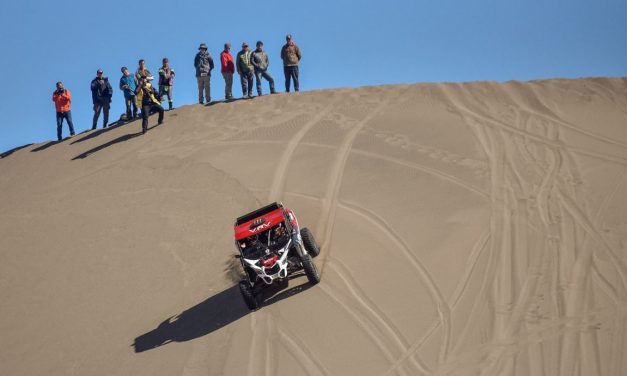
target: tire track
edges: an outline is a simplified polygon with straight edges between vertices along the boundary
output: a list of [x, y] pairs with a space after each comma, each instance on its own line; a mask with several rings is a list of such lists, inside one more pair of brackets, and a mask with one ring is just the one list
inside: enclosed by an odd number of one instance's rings
[[[482, 251], [486, 248], [490, 235], [488, 231], [485, 231], [480, 237], [473, 247], [462, 278], [451, 298], [452, 303], [448, 303], [451, 307], [451, 311], [453, 311], [461, 299], [461, 298], [465, 292], [470, 280], [470, 278], [477, 264]], [[405, 360], [413, 355], [414, 357], [418, 355], [415, 354], [430, 337], [440, 325], [441, 321], [438, 319], [433, 323], [421, 338], [413, 343], [396, 361], [386, 372], [384, 375], [388, 376], [394, 372], [398, 366], [402, 364]], [[483, 282], [487, 282], [485, 278]], [[454, 350], [449, 351], [454, 353]]]
[[419, 277], [429, 292], [435, 304], [443, 329], [443, 339], [438, 358], [439, 362], [444, 362], [448, 354], [450, 338], [450, 308], [437, 285], [427, 269], [414, 254], [404, 240], [388, 225], [386, 221], [370, 210], [351, 204], [344, 202], [344, 206], [354, 213], [374, 224], [378, 228], [391, 239], [400, 250], [417, 272]]
[[[346, 313], [364, 330], [371, 340], [379, 349], [390, 363], [394, 362], [395, 358], [384, 342], [380, 339], [381, 335], [375, 331], [374, 325], [368, 323], [366, 318], [361, 317], [360, 312], [351, 308], [346, 302], [335, 294], [332, 289], [328, 287], [328, 283], [319, 285], [319, 289], [338, 305], [343, 308]], [[404, 370], [399, 370], [402, 375], [408, 375]]]
[[[338, 276], [342, 280], [353, 296], [370, 314], [376, 320], [375, 324], [383, 328], [383, 331], [390, 333], [393, 339], [401, 352], [408, 352], [408, 344], [404, 339], [400, 332], [393, 323], [381, 310], [377, 308], [376, 304], [369, 299], [367, 295], [359, 286], [347, 266], [335, 258], [328, 261], [328, 265], [333, 268]], [[425, 374], [430, 374], [429, 367], [419, 359], [412, 358], [411, 362], [419, 371]]]
[[389, 157], [374, 153], [358, 149], [353, 149], [351, 153], [381, 160], [393, 163], [413, 169], [425, 172], [443, 179], [470, 191], [487, 198], [490, 195], [479, 188], [473, 186], [454, 176], [433, 168], [391, 157]]
[[[327, 249], [319, 257], [321, 260], [321, 274], [323, 274], [326, 260], [330, 253], [331, 249], [330, 245], [339, 196], [339, 192], [346, 164], [354, 141], [361, 129], [393, 101], [390, 97], [383, 100], [366, 116], [353, 127], [343, 141], [338, 150], [338, 157], [331, 171], [329, 182], [327, 186], [327, 196], [323, 199], [322, 214], [318, 226], [319, 231], [322, 235], [321, 247]], [[408, 89], [406, 89], [398, 94], [400, 98]]]
[[289, 141], [279, 161], [273, 180], [268, 197], [268, 202], [278, 201], [281, 199], [282, 193], [285, 187], [287, 171], [293, 155], [298, 145], [310, 129], [321, 120], [330, 113], [334, 104], [333, 100], [333, 96], [331, 96], [330, 103], [321, 111], [304, 125]]
[[[508, 310], [500, 315], [497, 310], [496, 336], [497, 342], [506, 343], [518, 332], [521, 318], [526, 311], [531, 299], [536, 293], [540, 273], [532, 272], [532, 279], [527, 278], [522, 291], [510, 316]], [[493, 206], [501, 206], [505, 209], [512, 205], [507, 203], [507, 196], [502, 196], [498, 192], [499, 187], [505, 185], [506, 180], [505, 167], [499, 160], [507, 157], [500, 151], [501, 141], [493, 138], [490, 143], [481, 142], [492, 146], [492, 151], [490, 159], [491, 164], [493, 188]], [[506, 256], [504, 260], [500, 260], [501, 268], [500, 279], [497, 286], [499, 306], [506, 309], [512, 297], [511, 282], [511, 274], [512, 260], [507, 252], [501, 255]], [[490, 353], [488, 367], [484, 368], [482, 374], [492, 374], [499, 370], [507, 374], [513, 372], [513, 363], [509, 361], [503, 363], [503, 351]], [[539, 210], [544, 223], [548, 218], [548, 214], [542, 213], [549, 208], [541, 201], [547, 196], [539, 193]], [[549, 178], [554, 181], [557, 170], [554, 163], [552, 170], [546, 176], [541, 187], [541, 191], [545, 191]], [[531, 270], [539, 270], [543, 263], [546, 253], [542, 253], [542, 258], [538, 258]], [[501, 240], [512, 239], [507, 222], [502, 228], [505, 232]], [[489, 119], [482, 118], [479, 122], [479, 128], [483, 124]], [[504, 213], [504, 220], [508, 219], [508, 208]], [[452, 103], [460, 107], [457, 101], [451, 99]], [[507, 140], [501, 128], [501, 137]], [[478, 139], [482, 136], [476, 132]], [[526, 131], [518, 131], [527, 135]], [[462, 118], [467, 119], [462, 112]], [[474, 112], [467, 115], [472, 117]], [[514, 191], [509, 191], [515, 196]], [[451, 97], [445, 92], [445, 96]]]

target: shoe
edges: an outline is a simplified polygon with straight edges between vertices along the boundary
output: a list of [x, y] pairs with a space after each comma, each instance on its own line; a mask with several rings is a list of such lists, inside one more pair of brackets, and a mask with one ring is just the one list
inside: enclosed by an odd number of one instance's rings
[[163, 121], [158, 121], [158, 125], [164, 124], [163, 123]]
[[200, 102], [199, 100], [199, 104], [203, 105], [204, 103], [205, 102], [201, 100]]

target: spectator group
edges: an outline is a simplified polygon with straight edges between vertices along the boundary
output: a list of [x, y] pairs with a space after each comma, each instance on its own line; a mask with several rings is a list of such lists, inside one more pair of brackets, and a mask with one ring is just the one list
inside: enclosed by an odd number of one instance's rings
[[[120, 120], [127, 121], [142, 117], [142, 133], [146, 133], [148, 126], [148, 116], [153, 113], [159, 113], [158, 124], [163, 123], [164, 115], [163, 100], [167, 97], [169, 111], [173, 108], [173, 91], [175, 72], [169, 64], [168, 58], [163, 58], [162, 65], [158, 71], [158, 91], [152, 84], [154, 77], [146, 67], [143, 59], [139, 60], [137, 69], [133, 75], [127, 67], [121, 67], [122, 76], [119, 81], [119, 88], [123, 93], [126, 111]], [[242, 43], [242, 47], [234, 59], [230, 52], [231, 44], [226, 42], [220, 55], [221, 73], [225, 82], [225, 100], [234, 100], [232, 88], [235, 70], [240, 77], [243, 98], [253, 98], [253, 80], [256, 80], [256, 89], [258, 97], [262, 95], [262, 79], [268, 81], [270, 93], [276, 94], [273, 76], [268, 71], [270, 62], [262, 41], [257, 41], [255, 50], [251, 51], [247, 42]], [[92, 122], [92, 129], [96, 129], [99, 116], [103, 114], [103, 129], [109, 125], [109, 112], [113, 94], [113, 88], [102, 70], [98, 68], [96, 76], [91, 82], [91, 89], [94, 115]], [[201, 43], [194, 60], [198, 90], [198, 102], [202, 104], [211, 102], [211, 73], [214, 68], [214, 62], [205, 43]], [[285, 80], [285, 89], [288, 93], [293, 82], [294, 91], [299, 91], [299, 72], [298, 67], [302, 56], [299, 47], [294, 43], [292, 36], [288, 34], [284, 45], [281, 50]], [[71, 137], [75, 134], [71, 113], [71, 93], [61, 82], [57, 82], [52, 98], [56, 108], [57, 136], [59, 141], [62, 140], [62, 125], [64, 118], [68, 125]]]

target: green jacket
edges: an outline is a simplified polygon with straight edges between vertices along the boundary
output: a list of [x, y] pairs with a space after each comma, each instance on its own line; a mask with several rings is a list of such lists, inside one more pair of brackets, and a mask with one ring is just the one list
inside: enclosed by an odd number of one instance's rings
[[236, 66], [238, 74], [243, 75], [247, 75], [253, 72], [253, 66], [251, 62], [251, 57], [252, 53], [250, 50], [246, 51], [242, 49], [237, 55], [236, 62]]
[[298, 66], [300, 60], [301, 60], [302, 56], [301, 52], [298, 46], [294, 42], [290, 41], [283, 46], [281, 50], [281, 57], [285, 66]]

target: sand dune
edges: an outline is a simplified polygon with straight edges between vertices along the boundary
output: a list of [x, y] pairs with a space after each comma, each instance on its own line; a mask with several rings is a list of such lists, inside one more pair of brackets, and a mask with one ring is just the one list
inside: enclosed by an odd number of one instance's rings
[[[190, 105], [167, 113], [165, 123], [140, 136], [140, 122], [76, 135], [70, 139], [16, 148], [0, 158], [0, 375], [622, 375], [627, 367], [627, 128], [627, 78], [527, 82], [399, 85], [284, 94], [209, 106]], [[288, 289], [269, 291], [262, 309], [250, 314], [239, 294], [232, 236], [233, 218], [274, 200], [281, 200], [298, 214], [301, 224], [312, 229], [323, 250], [316, 260], [323, 281], [312, 288], [303, 276], [292, 279]]]

